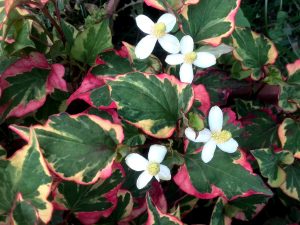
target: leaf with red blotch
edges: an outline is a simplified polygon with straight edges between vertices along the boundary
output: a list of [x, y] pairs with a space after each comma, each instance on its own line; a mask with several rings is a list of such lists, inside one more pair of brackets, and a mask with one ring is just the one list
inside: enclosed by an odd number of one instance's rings
[[151, 198], [149, 194], [147, 192], [146, 198], [147, 204], [148, 218], [146, 222], [146, 225], [153, 225], [157, 224], [166, 225], [183, 225], [183, 223], [177, 218], [176, 217], [166, 213], [164, 213], [157, 207], [153, 204]]
[[145, 3], [149, 6], [155, 8], [159, 10], [165, 11], [169, 11], [170, 9], [178, 12], [179, 13], [184, 12], [186, 11], [188, 6], [192, 4], [196, 4], [200, 1], [198, 0], [144, 0]]
[[65, 70], [61, 64], [55, 64], [49, 65], [44, 55], [40, 53], [35, 52], [26, 57], [19, 60], [10, 66], [1, 74], [0, 81], [0, 87], [2, 92], [0, 102], [0, 122], [2, 122], [9, 117], [21, 117], [41, 107], [45, 102], [47, 95], [53, 93], [54, 89], [59, 89], [63, 91], [67, 91], [67, 86], [65, 81], [63, 78]]
[[213, 105], [217, 104], [218, 105], [225, 105], [227, 102], [228, 97], [230, 93], [236, 91], [241, 90], [245, 90], [249, 85], [244, 81], [239, 81], [235, 79], [230, 78], [227, 74], [222, 71], [213, 69], [210, 69], [203, 72], [197, 73], [194, 80], [194, 84], [196, 85], [200, 85], [200, 84], [204, 85], [209, 95], [212, 106]]
[[197, 105], [197, 109], [204, 113], [204, 115], [208, 115], [208, 112], [211, 106], [210, 97], [204, 85], [200, 84], [198, 85], [192, 85], [192, 86], [194, 93], [194, 106], [195, 104]]
[[58, 185], [54, 192], [54, 205], [57, 209], [66, 210], [71, 210], [81, 222], [83, 224], [87, 225], [96, 223], [100, 218], [104, 217], [108, 217], [113, 211], [117, 205], [118, 200], [118, 196], [117, 194], [121, 186], [124, 179], [125, 174], [123, 169], [120, 164], [113, 164], [112, 169], [112, 173], [109, 177], [101, 179], [101, 177], [96, 183], [89, 185], [82, 185], [74, 183], [75, 182], [64, 181], [58, 184]]

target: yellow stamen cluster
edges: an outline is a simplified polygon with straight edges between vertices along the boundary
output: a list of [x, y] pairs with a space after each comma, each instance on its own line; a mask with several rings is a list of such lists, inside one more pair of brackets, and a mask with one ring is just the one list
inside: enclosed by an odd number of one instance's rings
[[156, 38], [160, 38], [166, 34], [166, 25], [163, 23], [162, 22], [154, 24], [153, 28], [152, 29], [152, 33]]
[[232, 136], [230, 132], [225, 130], [223, 130], [219, 132], [213, 132], [212, 134], [212, 138], [217, 144], [221, 144], [229, 140]]
[[197, 56], [198, 55], [194, 52], [191, 52], [184, 55], [184, 62], [190, 64], [191, 64], [196, 60]]
[[154, 176], [158, 174], [160, 171], [160, 164], [152, 162], [150, 162], [147, 168], [148, 171], [150, 175]]

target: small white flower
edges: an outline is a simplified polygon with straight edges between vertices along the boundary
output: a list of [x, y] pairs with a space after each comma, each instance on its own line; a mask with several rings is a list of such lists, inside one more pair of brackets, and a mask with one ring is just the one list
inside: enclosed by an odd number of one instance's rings
[[180, 44], [178, 39], [174, 36], [167, 33], [172, 30], [176, 23], [176, 17], [170, 13], [166, 13], [161, 16], [155, 24], [149, 17], [144, 15], [140, 15], [136, 17], [136, 21], [137, 25], [142, 31], [148, 35], [141, 39], [137, 45], [135, 51], [136, 57], [140, 59], [144, 59], [148, 57], [152, 52], [157, 41], [158, 41], [162, 48], [166, 51], [170, 53], [178, 53], [180, 48]]
[[165, 146], [159, 145], [151, 145], [148, 154], [148, 160], [146, 159], [142, 156], [136, 153], [132, 153], [128, 155], [125, 159], [126, 164], [132, 169], [136, 171], [143, 171], [138, 178], [136, 184], [138, 189], [141, 189], [145, 187], [154, 176], [158, 181], [163, 180], [169, 180], [171, 179], [171, 175], [170, 170], [167, 166], [161, 164], [167, 152], [167, 150]]
[[170, 65], [177, 65], [182, 64], [180, 68], [180, 72], [179, 73], [181, 82], [192, 83], [194, 75], [193, 72], [193, 65], [194, 65], [201, 68], [206, 68], [216, 64], [216, 57], [212, 54], [208, 52], [194, 52], [194, 42], [191, 36], [187, 35], [181, 39], [180, 44], [180, 50], [181, 54], [172, 54], [167, 56], [165, 61]]
[[226, 130], [222, 130], [223, 122], [223, 115], [222, 110], [217, 106], [213, 106], [210, 110], [208, 117], [208, 121], [210, 130], [206, 128], [202, 130], [197, 134], [193, 129], [189, 127], [185, 129], [185, 134], [188, 139], [194, 142], [205, 142], [201, 155], [203, 162], [207, 163], [213, 158], [216, 147], [217, 147], [223, 151], [228, 153], [232, 153], [236, 151], [238, 147], [238, 143], [232, 137], [231, 133]]

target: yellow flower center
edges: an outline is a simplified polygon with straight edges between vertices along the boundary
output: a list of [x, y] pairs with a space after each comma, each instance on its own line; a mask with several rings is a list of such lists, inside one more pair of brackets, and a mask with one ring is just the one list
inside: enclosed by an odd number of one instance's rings
[[225, 130], [223, 130], [219, 132], [213, 132], [211, 138], [212, 136], [212, 138], [217, 144], [221, 144], [229, 140], [232, 136], [230, 132]]
[[156, 38], [160, 38], [166, 34], [166, 25], [163, 23], [162, 22], [154, 24], [153, 28], [152, 29], [152, 33]]
[[191, 64], [196, 60], [197, 56], [198, 55], [194, 52], [191, 52], [184, 55], [184, 62], [190, 64]]
[[158, 174], [160, 170], [160, 164], [158, 163], [150, 162], [147, 168], [148, 171], [150, 175], [154, 176]]

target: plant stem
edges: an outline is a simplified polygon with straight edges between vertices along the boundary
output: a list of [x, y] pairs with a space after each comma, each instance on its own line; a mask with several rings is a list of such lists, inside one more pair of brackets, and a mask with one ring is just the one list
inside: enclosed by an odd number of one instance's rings
[[109, 0], [106, 8], [106, 12], [109, 17], [111, 17], [114, 13], [120, 1], [121, 0]]

